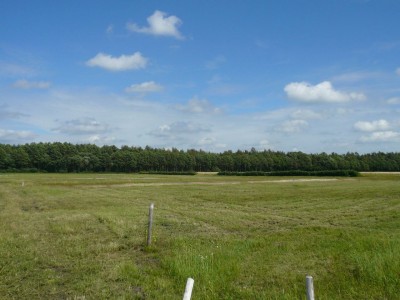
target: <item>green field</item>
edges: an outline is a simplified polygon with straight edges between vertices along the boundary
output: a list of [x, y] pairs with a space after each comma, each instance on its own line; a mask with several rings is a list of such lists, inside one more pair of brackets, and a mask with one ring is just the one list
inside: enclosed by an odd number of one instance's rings
[[[313, 275], [316, 299], [399, 299], [400, 281], [400, 174], [370, 174], [355, 178], [331, 178], [245, 177], [221, 177], [213, 175], [180, 176], [121, 174], [2, 174], [0, 178], [0, 299], [182, 299], [187, 277], [195, 279], [192, 299], [305, 299], [305, 275]], [[150, 202], [155, 203], [153, 241], [151, 248], [145, 246], [148, 210]]]

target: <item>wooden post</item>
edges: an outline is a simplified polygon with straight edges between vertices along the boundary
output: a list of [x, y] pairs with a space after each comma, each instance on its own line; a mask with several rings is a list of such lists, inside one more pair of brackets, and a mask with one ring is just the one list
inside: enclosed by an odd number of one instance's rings
[[314, 300], [314, 294], [313, 277], [311, 276], [306, 276], [306, 284], [307, 300]]
[[152, 202], [149, 209], [149, 215], [148, 228], [147, 245], [148, 246], [150, 246], [151, 242], [152, 233], [153, 217], [153, 213], [154, 205]]
[[184, 294], [183, 299], [184, 300], [190, 300], [191, 298], [192, 291], [194, 283], [194, 280], [192, 278], [188, 278], [186, 285]]

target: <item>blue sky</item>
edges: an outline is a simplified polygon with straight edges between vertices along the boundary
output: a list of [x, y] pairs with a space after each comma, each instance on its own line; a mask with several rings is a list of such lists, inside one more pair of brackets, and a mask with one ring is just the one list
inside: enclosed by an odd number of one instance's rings
[[0, 143], [60, 142], [106, 144], [186, 149], [192, 148], [218, 152], [241, 149], [317, 152], [347, 152], [400, 151], [400, 0], [356, 0], [204, 1], [40, 1], [1, 0], [0, 7]]

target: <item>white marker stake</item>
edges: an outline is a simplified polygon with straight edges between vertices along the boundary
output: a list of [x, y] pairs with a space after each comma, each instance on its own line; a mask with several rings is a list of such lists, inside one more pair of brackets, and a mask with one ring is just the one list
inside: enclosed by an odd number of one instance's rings
[[314, 300], [314, 294], [313, 277], [311, 276], [306, 276], [306, 284], [307, 296], [307, 300]]
[[192, 291], [194, 283], [194, 280], [192, 278], [188, 278], [186, 285], [184, 294], [183, 299], [184, 300], [190, 300], [191, 298]]
[[153, 213], [154, 205], [152, 202], [149, 209], [149, 214], [148, 231], [147, 242], [147, 246], [150, 246], [151, 242], [152, 231], [153, 219]]

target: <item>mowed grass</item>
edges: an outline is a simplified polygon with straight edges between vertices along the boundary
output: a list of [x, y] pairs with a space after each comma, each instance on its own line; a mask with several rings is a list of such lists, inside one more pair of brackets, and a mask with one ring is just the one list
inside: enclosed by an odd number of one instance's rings
[[[328, 181], [297, 181], [302, 178], [272, 177], [223, 177], [208, 175], [178, 176], [113, 174], [2, 174], [0, 178], [0, 299], [182, 299], [187, 277], [195, 279], [192, 299], [305, 299], [305, 275], [313, 275], [316, 299], [399, 299], [400, 281], [400, 175], [369, 174], [358, 178], [340, 178]], [[152, 247], [145, 246], [149, 204], [155, 203]]]

